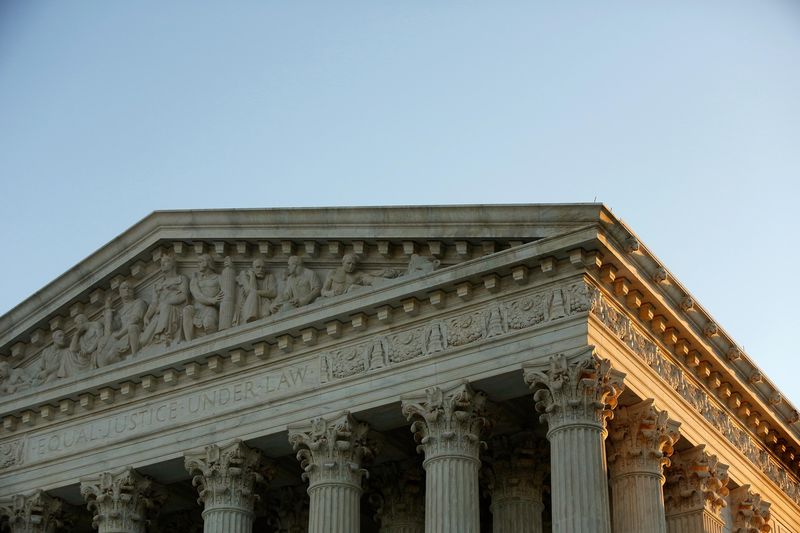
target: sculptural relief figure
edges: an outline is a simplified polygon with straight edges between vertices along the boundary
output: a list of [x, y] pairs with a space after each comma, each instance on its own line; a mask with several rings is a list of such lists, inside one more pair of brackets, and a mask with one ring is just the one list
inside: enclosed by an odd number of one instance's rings
[[209, 254], [202, 254], [199, 258], [199, 270], [193, 274], [190, 284], [190, 292], [194, 300], [193, 304], [185, 306], [183, 310], [183, 322], [184, 338], [191, 341], [195, 335], [195, 328], [207, 334], [218, 331], [219, 315], [219, 307], [224, 297], [221, 276], [213, 269], [213, 260]]
[[143, 328], [144, 317], [147, 311], [147, 305], [144, 300], [135, 298], [133, 287], [129, 282], [125, 281], [119, 285], [119, 294], [121, 301], [121, 305], [115, 316], [112, 309], [110, 297], [106, 299], [104, 313], [104, 328], [106, 337], [102, 349], [98, 352], [96, 360], [97, 366], [101, 367], [121, 360], [127, 352], [134, 356], [139, 351], [140, 338]]
[[417, 254], [412, 254], [409, 260], [409, 263], [404, 276], [418, 276], [428, 274], [437, 269], [440, 265], [440, 260], [438, 259], [424, 257]]
[[95, 366], [95, 354], [99, 348], [102, 348], [105, 338], [103, 325], [98, 322], [91, 321], [83, 314], [77, 314], [75, 318], [76, 328], [71, 341], [69, 351], [61, 358], [61, 366], [58, 373], [58, 378], [71, 377], [87, 371]]
[[304, 306], [312, 302], [320, 295], [321, 289], [321, 284], [316, 273], [304, 267], [301, 257], [296, 256], [290, 256], [288, 262], [286, 284], [283, 291], [270, 307], [271, 312], [284, 311], [293, 309]]
[[174, 259], [170, 256], [164, 255], [160, 261], [161, 276], [154, 284], [154, 297], [144, 317], [145, 330], [140, 340], [142, 345], [157, 344], [162, 343], [168, 346], [181, 340], [182, 323], [181, 318], [182, 309], [188, 301], [189, 291], [189, 283], [187, 278], [177, 272]]
[[321, 291], [322, 297], [331, 297], [340, 295], [359, 287], [369, 286], [373, 284], [378, 277], [356, 270], [357, 262], [356, 254], [348, 253], [343, 256], [341, 266], [337, 268], [329, 274]]
[[252, 268], [243, 270], [236, 279], [241, 291], [240, 304], [235, 322], [241, 324], [269, 316], [272, 299], [277, 296], [277, 285], [275, 276], [266, 270], [265, 261], [260, 258], [255, 258], [252, 264]]
[[37, 375], [35, 379], [37, 384], [51, 382], [58, 379], [63, 360], [71, 353], [64, 332], [58, 329], [53, 331], [52, 336], [53, 344], [44, 349], [41, 353], [38, 366], [36, 366], [34, 372]]
[[29, 389], [33, 384], [33, 380], [31, 374], [25, 369], [12, 367], [8, 362], [2, 361], [0, 364], [0, 394], [11, 394]]

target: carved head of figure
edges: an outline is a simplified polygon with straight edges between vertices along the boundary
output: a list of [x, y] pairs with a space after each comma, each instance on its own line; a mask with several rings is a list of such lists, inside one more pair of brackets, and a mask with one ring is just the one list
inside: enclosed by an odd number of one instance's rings
[[8, 362], [4, 361], [0, 361], [0, 382], [8, 378], [11, 374], [11, 366]]
[[208, 254], [201, 254], [199, 257], [199, 270], [202, 272], [214, 272], [214, 262], [212, 257]]
[[162, 255], [160, 262], [160, 269], [162, 273], [166, 275], [175, 273], [175, 261], [173, 257], [169, 255]]
[[52, 332], [52, 336], [53, 342], [56, 347], [62, 348], [66, 346], [66, 340], [65, 335], [63, 331], [58, 329]]
[[255, 258], [252, 264], [252, 269], [256, 277], [260, 279], [264, 277], [266, 273], [265, 263], [263, 259], [259, 258]]
[[132, 300], [134, 295], [133, 287], [131, 285], [128, 281], [123, 281], [119, 286], [119, 293], [120, 297], [123, 302], [128, 302]]
[[87, 324], [88, 320], [85, 314], [81, 313], [79, 313], [74, 317], [74, 321], [77, 328], [79, 329], [83, 326]]
[[357, 261], [356, 254], [348, 253], [343, 256], [342, 261], [342, 266], [345, 272], [350, 273], [354, 271], [356, 267]]
[[297, 275], [302, 271], [303, 263], [302, 259], [298, 256], [290, 256], [288, 260], [288, 275], [291, 276]]

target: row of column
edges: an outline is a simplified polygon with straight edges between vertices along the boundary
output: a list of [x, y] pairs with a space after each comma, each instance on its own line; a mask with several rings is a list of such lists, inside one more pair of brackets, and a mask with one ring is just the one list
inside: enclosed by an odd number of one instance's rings
[[[670, 464], [680, 427], [649, 399], [630, 406], [616, 406], [625, 378], [590, 349], [581, 353], [551, 358], [548, 368], [524, 368], [524, 379], [533, 392], [536, 409], [548, 427], [553, 533], [680, 533], [723, 532], [720, 512], [727, 498], [727, 469], [700, 446], [678, 454]], [[542, 489], [547, 470], [543, 465], [541, 444], [529, 432], [496, 439], [491, 453], [481, 462], [482, 439], [490, 429], [486, 395], [465, 382], [449, 389], [431, 388], [423, 394], [404, 398], [401, 405], [423, 457], [424, 484], [414, 469], [388, 465], [373, 471], [374, 502], [382, 533], [480, 533], [479, 476], [484, 475], [490, 491], [494, 533], [538, 533], [542, 531]], [[318, 418], [307, 424], [289, 427], [289, 438], [300, 462], [310, 502], [308, 512], [279, 517], [282, 531], [315, 533], [356, 533], [360, 530], [362, 483], [366, 475], [365, 465], [377, 454], [380, 445], [367, 424], [346, 413], [330, 418]], [[224, 446], [212, 445], [185, 455], [185, 463], [200, 498], [205, 533], [252, 533], [257, 485], [271, 478], [273, 472], [259, 451], [236, 441]], [[149, 510], [162, 505], [165, 490], [131, 469], [83, 480], [80, 489], [94, 515], [93, 524], [100, 533], [144, 533]], [[54, 531], [58, 521], [55, 500], [40, 491], [13, 503], [10, 523], [12, 533]], [[743, 486], [735, 495], [734, 520], [757, 532], [769, 519], [769, 506]], [[666, 467], [670, 467], [670, 483], [664, 488]], [[665, 512], [665, 495], [669, 501], [670, 513]]]

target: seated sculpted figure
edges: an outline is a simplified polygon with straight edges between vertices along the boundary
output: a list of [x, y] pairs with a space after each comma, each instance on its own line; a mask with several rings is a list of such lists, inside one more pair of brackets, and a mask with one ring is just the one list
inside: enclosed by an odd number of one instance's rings
[[356, 271], [357, 261], [356, 254], [348, 253], [343, 256], [341, 266], [337, 268], [329, 274], [321, 291], [321, 295], [324, 297], [338, 296], [358, 287], [369, 286], [374, 283], [377, 277], [360, 271]]
[[104, 328], [99, 322], [91, 321], [83, 314], [75, 315], [76, 328], [71, 341], [69, 351], [62, 358], [58, 378], [71, 377], [87, 371], [95, 366], [95, 357], [97, 350], [101, 348], [105, 339]]
[[271, 299], [275, 298], [277, 294], [277, 286], [275, 276], [266, 270], [264, 260], [260, 258], [255, 258], [252, 264], [252, 268], [242, 271], [237, 278], [237, 282], [240, 287], [240, 304], [235, 322], [242, 324], [266, 317], [270, 314]]
[[222, 288], [220, 275], [214, 270], [213, 260], [209, 254], [202, 254], [199, 258], [199, 270], [193, 273], [190, 285], [190, 292], [194, 300], [193, 304], [185, 306], [183, 310], [183, 322], [184, 336], [186, 340], [192, 340], [195, 335], [195, 328], [207, 334], [217, 332], [219, 321], [219, 308], [224, 296]]
[[121, 301], [120, 307], [115, 316], [111, 306], [111, 297], [107, 298], [105, 302], [104, 319], [104, 326], [106, 337], [103, 348], [97, 355], [97, 366], [101, 367], [121, 360], [125, 354], [136, 355], [139, 349], [144, 317], [147, 311], [147, 305], [144, 300], [135, 298], [134, 289], [128, 281], [123, 281], [119, 287], [119, 294]]
[[59, 329], [53, 331], [52, 336], [53, 344], [45, 348], [41, 353], [38, 366], [35, 367], [36, 383], [47, 383], [58, 379], [62, 365], [62, 361], [71, 353], [64, 332]]
[[15, 368], [5, 361], [0, 361], [0, 394], [11, 394], [29, 389], [33, 382], [32, 376], [22, 368]]
[[160, 262], [161, 276], [154, 284], [154, 297], [144, 317], [145, 330], [141, 337], [140, 342], [142, 346], [161, 343], [168, 346], [181, 340], [181, 333], [182, 329], [181, 316], [182, 309], [188, 301], [189, 291], [189, 283], [187, 277], [178, 273], [174, 260], [171, 256], [163, 255]]
[[299, 256], [292, 256], [288, 259], [286, 284], [283, 291], [273, 303], [270, 310], [274, 313], [280, 310], [284, 311], [293, 309], [304, 306], [312, 302], [320, 295], [321, 285], [319, 278], [316, 273], [304, 267], [302, 260]]

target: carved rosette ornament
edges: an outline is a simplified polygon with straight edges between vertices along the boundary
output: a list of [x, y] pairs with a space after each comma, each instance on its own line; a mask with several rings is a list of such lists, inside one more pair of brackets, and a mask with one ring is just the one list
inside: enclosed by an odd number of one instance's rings
[[411, 429], [419, 445], [417, 449], [425, 454], [423, 465], [426, 471], [425, 532], [430, 533], [444, 533], [454, 531], [465, 533], [477, 533], [479, 529], [479, 476], [480, 464], [479, 453], [484, 444], [480, 437], [491, 427], [486, 415], [487, 396], [482, 392], [473, 390], [469, 384], [465, 382], [447, 390], [443, 390], [437, 387], [426, 390], [425, 395], [403, 399], [402, 412], [412, 422]]
[[761, 499], [760, 494], [751, 492], [750, 485], [744, 485], [730, 491], [731, 513], [733, 520], [732, 533], [769, 533], [771, 529], [769, 522], [771, 518], [771, 514], [770, 510], [771, 504]]
[[117, 473], [106, 472], [92, 478], [87, 478], [81, 481], [81, 494], [87, 502], [88, 509], [94, 513], [92, 524], [101, 533], [145, 533], [149, 516], [166, 498], [166, 492], [150, 479], [139, 474], [131, 468], [127, 468]]
[[667, 527], [668, 533], [722, 533], [724, 525], [721, 515], [722, 509], [727, 505], [726, 498], [729, 493], [727, 486], [729, 480], [727, 472], [728, 466], [719, 462], [717, 456], [705, 453], [705, 445], [700, 445], [673, 455], [670, 466], [666, 471], [666, 484], [664, 488]]
[[271, 475], [265, 466], [260, 451], [248, 447], [238, 439], [224, 446], [210, 445], [199, 451], [186, 453], [185, 458], [185, 467], [193, 477], [192, 484], [198, 488], [199, 497], [197, 502], [204, 506], [203, 518], [205, 533], [251, 533], [254, 519], [254, 506], [258, 496], [255, 491], [256, 485], [265, 481]]
[[370, 478], [370, 487], [374, 491], [370, 496], [370, 501], [376, 508], [375, 520], [380, 524], [380, 533], [424, 533], [425, 528], [424, 511], [424, 475], [422, 470], [416, 462], [396, 462], [384, 464], [374, 470]]
[[679, 423], [670, 419], [667, 412], [658, 409], [651, 398], [631, 406], [618, 408], [613, 422], [610, 426], [609, 451], [612, 496], [614, 503], [613, 523], [615, 533], [632, 533], [644, 530], [655, 533], [666, 533], [666, 520], [662, 486], [665, 479], [663, 473], [664, 467], [669, 466], [674, 444], [679, 438]]
[[549, 471], [549, 447], [547, 442], [526, 431], [509, 436], [503, 435], [492, 439], [485, 461], [484, 473], [487, 479], [488, 489], [491, 496], [492, 528], [493, 533], [541, 533], [543, 529], [542, 513], [544, 508], [543, 501], [543, 489], [545, 477]]
[[308, 533], [352, 532], [357, 533], [360, 529], [360, 499], [362, 491], [361, 482], [367, 472], [362, 466], [375, 456], [377, 445], [369, 439], [369, 424], [356, 420], [348, 411], [332, 419], [321, 418], [313, 419], [309, 425], [289, 427], [289, 440], [295, 449], [303, 471], [303, 479], [309, 481], [310, 510]]
[[540, 419], [548, 424], [548, 438], [551, 450], [552, 529], [554, 533], [607, 533], [611, 532], [605, 445], [606, 421], [612, 417], [612, 411], [623, 388], [624, 374], [611, 368], [610, 362], [597, 356], [592, 345], [573, 354], [551, 357], [547, 366], [533, 366], [524, 368], [524, 379], [533, 391], [536, 410], [541, 414]]
[[0, 503], [0, 517], [7, 517], [10, 533], [53, 533], [63, 526], [64, 505], [61, 500], [50, 496], [40, 489], [28, 495], [16, 495], [7, 502]]

